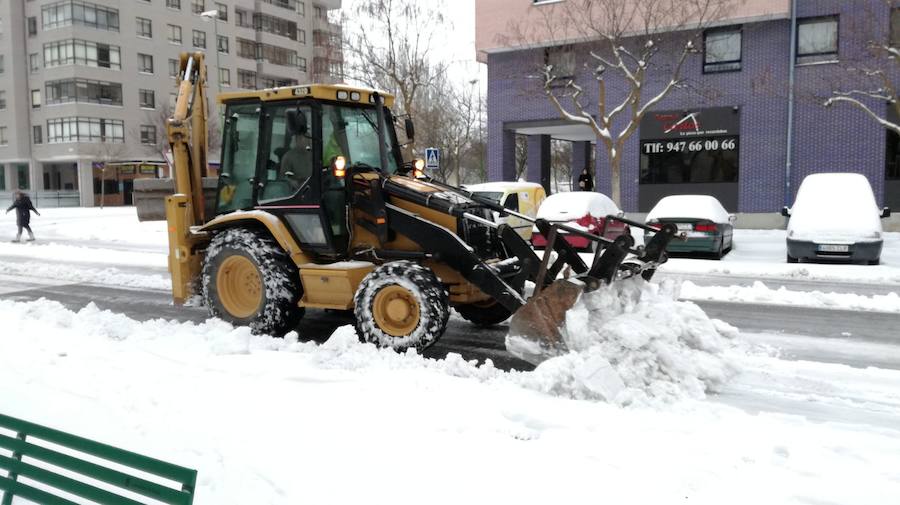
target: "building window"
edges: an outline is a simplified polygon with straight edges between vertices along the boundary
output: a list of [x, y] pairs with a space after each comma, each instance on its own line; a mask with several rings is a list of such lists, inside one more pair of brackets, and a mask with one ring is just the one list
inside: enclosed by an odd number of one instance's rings
[[228, 22], [228, 13], [227, 6], [222, 3], [216, 2], [215, 5], [217, 13], [217, 16], [220, 21]]
[[235, 9], [236, 22], [236, 26], [248, 28], [252, 28], [253, 27], [251, 14], [249, 12], [239, 9]]
[[153, 56], [151, 55], [139, 53], [138, 56], [138, 68], [139, 72], [153, 74]]
[[3, 74], [5, 71], [5, 66], [4, 55], [0, 55], [0, 74]]
[[192, 12], [195, 14], [199, 14], [206, 11], [205, 6], [205, 0], [192, 0], [191, 4], [192, 6]]
[[224, 68], [218, 69], [219, 84], [223, 86], [230, 86], [231, 84], [230, 69]]
[[238, 69], [238, 83], [239, 87], [246, 89], [256, 89], [256, 73], [251, 71], [244, 70]]
[[36, 17], [27, 17], [27, 28], [29, 36], [35, 36], [37, 33], [37, 21]]
[[117, 9], [98, 5], [88, 2], [77, 0], [66, 0], [42, 6], [42, 28], [46, 30], [77, 24], [99, 29], [113, 31], [119, 31], [119, 15]]
[[301, 17], [305, 17], [306, 12], [305, 7], [305, 3], [301, 1], [297, 3], [297, 12]]
[[803, 19], [798, 20], [797, 33], [797, 55], [796, 63], [800, 64], [835, 61], [838, 57], [839, 33], [839, 22], [837, 16], [829, 16]]
[[172, 43], [178, 44], [182, 44], [182, 28], [177, 25], [167, 24], [168, 37], [168, 41]]
[[194, 47], [201, 48], [206, 48], [206, 31], [194, 30], [192, 32], [192, 42]]
[[219, 35], [217, 39], [217, 50], [222, 53], [227, 54], [229, 53], [229, 40], [227, 36], [223, 36]]
[[298, 69], [304, 72], [307, 72], [307, 59], [304, 57], [298, 57], [298, 64], [297, 62]]
[[890, 23], [890, 45], [893, 47], [900, 47], [900, 7], [896, 7], [891, 10]]
[[703, 72], [708, 73], [741, 70], [742, 44], [742, 34], [740, 26], [720, 29], [708, 30], [704, 33], [704, 63]]
[[288, 38], [292, 40], [297, 40], [297, 26], [296, 22], [290, 21], [266, 14], [256, 13], [253, 16], [253, 23], [256, 30], [277, 35]]
[[181, 0], [166, 0], [166, 7], [171, 9], [180, 10], [181, 8]]
[[314, 12], [315, 18], [322, 19], [327, 19], [326, 12], [321, 6], [314, 6]]
[[299, 43], [306, 44], [306, 34], [305, 30], [299, 28], [298, 33], [298, 39], [297, 39]]
[[6, 108], [6, 91], [4, 90], [0, 90], [0, 110], [5, 110]]
[[139, 107], [144, 108], [155, 109], [155, 94], [154, 90], [140, 89], [139, 92]]
[[156, 127], [152, 125], [140, 125], [140, 138], [141, 144], [150, 145], [156, 144], [157, 140]]
[[29, 66], [31, 72], [36, 72], [40, 70], [40, 57], [39, 53], [31, 53], [29, 56]]
[[36, 125], [34, 126], [33, 127], [33, 143], [36, 144], [42, 144], [42, 129], [40, 125]]
[[152, 22], [150, 19], [138, 17], [136, 20], [136, 32], [138, 37], [152, 38]]
[[574, 77], [576, 67], [574, 51], [557, 48], [550, 48], [545, 51], [545, 64], [553, 69], [551, 71], [555, 79], [559, 80]]
[[67, 118], [50, 119], [47, 121], [48, 143], [79, 142], [97, 142], [124, 143], [124, 121], [103, 118], [69, 117]]
[[31, 96], [32, 108], [41, 108], [41, 93], [40, 89], [31, 90]]
[[175, 59], [168, 59], [168, 65], [169, 77], [176, 78], [179, 72], [179, 61]]
[[8, 131], [6, 126], [0, 126], [0, 145], [6, 146], [8, 143], [7, 131]]
[[174, 93], [170, 93], [169, 96], [169, 107], [170, 109], [174, 109], [177, 101], [177, 95]]
[[48, 81], [45, 86], [45, 94], [48, 104], [56, 104], [77, 102], [119, 106], [123, 105], [122, 96], [122, 84], [78, 78], [60, 80]]
[[66, 40], [44, 44], [44, 64], [48, 67], [68, 65], [80, 65], [121, 70], [120, 53], [120, 47], [80, 40]]

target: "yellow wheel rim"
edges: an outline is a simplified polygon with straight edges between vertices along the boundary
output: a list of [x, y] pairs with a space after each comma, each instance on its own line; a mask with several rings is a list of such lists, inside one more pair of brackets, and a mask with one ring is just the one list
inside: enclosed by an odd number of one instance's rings
[[246, 257], [234, 254], [223, 261], [217, 273], [216, 283], [219, 299], [224, 309], [232, 316], [238, 318], [247, 318], [256, 314], [262, 302], [263, 295], [262, 282], [260, 274], [254, 263]]
[[396, 337], [408, 336], [415, 330], [419, 323], [420, 315], [420, 310], [418, 302], [412, 292], [400, 285], [390, 285], [379, 290], [373, 301], [373, 315], [377, 325], [381, 330], [390, 335]]

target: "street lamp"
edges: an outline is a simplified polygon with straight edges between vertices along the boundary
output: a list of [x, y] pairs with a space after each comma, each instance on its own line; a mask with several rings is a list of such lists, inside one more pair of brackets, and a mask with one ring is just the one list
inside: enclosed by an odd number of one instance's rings
[[215, 9], [213, 10], [205, 11], [200, 14], [201, 17], [208, 19], [212, 18], [214, 25], [214, 49], [216, 57], [216, 76], [218, 93], [221, 94], [221, 79], [220, 66], [218, 42], [218, 34], [217, 25], [219, 14], [219, 10]]
[[483, 142], [482, 136], [483, 136], [482, 124], [481, 95], [481, 91], [480, 86], [475, 88], [479, 83], [479, 79], [473, 79], [468, 82], [477, 90], [476, 98], [478, 101], [478, 110], [477, 114], [478, 128], [478, 139], [481, 144], [479, 154], [480, 175], [486, 177], [484, 162], [484, 156], [486, 149], [486, 142]]

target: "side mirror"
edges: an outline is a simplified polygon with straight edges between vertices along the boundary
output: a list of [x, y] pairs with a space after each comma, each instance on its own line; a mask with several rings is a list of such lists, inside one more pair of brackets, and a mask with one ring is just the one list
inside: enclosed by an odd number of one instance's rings
[[412, 119], [407, 117], [404, 123], [404, 128], [406, 133], [407, 139], [411, 141], [414, 140], [415, 134], [415, 128]]
[[783, 207], [781, 211], [781, 215], [785, 217], [789, 217], [791, 214], [791, 212], [789, 208], [785, 206], [786, 207]]
[[734, 224], [736, 221], [736, 215], [734, 214], [729, 214], [729, 222], [730, 224]]
[[882, 209], [881, 216], [882, 219], [891, 217], [892, 212], [890, 208], [889, 207], [885, 207]]

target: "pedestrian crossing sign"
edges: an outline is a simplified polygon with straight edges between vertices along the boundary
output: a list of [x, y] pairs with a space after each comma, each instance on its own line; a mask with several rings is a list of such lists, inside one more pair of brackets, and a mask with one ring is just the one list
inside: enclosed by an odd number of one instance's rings
[[438, 148], [426, 148], [425, 152], [426, 169], [436, 170], [439, 166], [440, 154]]

